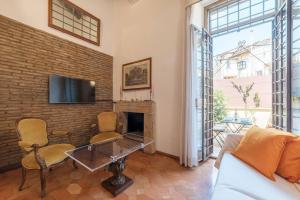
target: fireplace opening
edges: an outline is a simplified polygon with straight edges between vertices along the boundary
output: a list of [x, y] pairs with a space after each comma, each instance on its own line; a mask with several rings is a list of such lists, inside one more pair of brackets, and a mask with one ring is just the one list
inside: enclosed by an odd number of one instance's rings
[[143, 136], [144, 134], [144, 113], [138, 113], [128, 112], [127, 115], [127, 133], [139, 135], [139, 136]]

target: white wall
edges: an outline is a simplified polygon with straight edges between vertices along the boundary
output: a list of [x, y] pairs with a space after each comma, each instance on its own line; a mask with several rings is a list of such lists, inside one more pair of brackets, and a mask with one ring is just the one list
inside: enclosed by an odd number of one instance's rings
[[111, 55], [113, 54], [113, 36], [112, 32], [113, 24], [113, 18], [112, 14], [113, 10], [113, 0], [69, 0], [72, 2], [101, 19], [101, 34], [100, 47], [89, 43], [49, 27], [48, 26], [48, 0], [0, 0], [0, 14], [33, 27], [50, 33], [60, 37], [68, 40], [105, 53]]
[[[174, 155], [179, 155], [180, 121], [180, 115], [182, 92], [182, 83], [181, 85], [184, 49], [183, 45], [184, 39], [184, 1], [180, 0], [141, 0], [132, 5], [126, 0], [117, 0], [115, 3], [115, 32], [117, 36], [113, 37], [117, 40], [115, 45], [114, 74], [114, 99], [119, 101], [120, 95], [120, 89], [122, 77], [122, 64], [149, 57], [152, 57], [152, 76], [154, 96], [154, 100], [157, 106], [156, 117], [156, 142], [157, 150]], [[124, 98], [128, 100], [133, 98], [148, 99], [149, 95], [148, 91], [138, 91], [136, 92], [128, 92], [124, 93]]]

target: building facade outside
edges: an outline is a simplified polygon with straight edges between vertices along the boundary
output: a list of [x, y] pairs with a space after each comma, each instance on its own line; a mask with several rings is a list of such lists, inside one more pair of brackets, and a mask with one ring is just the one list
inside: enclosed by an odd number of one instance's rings
[[[250, 45], [246, 46], [244, 42], [240, 42], [237, 48], [219, 54], [214, 57], [214, 90], [222, 91], [225, 98], [225, 105], [227, 113], [227, 116], [233, 116], [237, 114], [240, 117], [244, 117], [251, 118], [254, 124], [264, 127], [268, 125], [271, 121], [272, 95], [272, 52], [271, 39], [266, 39], [261, 41], [258, 41]], [[250, 94], [247, 100], [247, 105], [245, 105], [241, 94], [233, 87], [233, 83], [245, 90], [247, 86], [249, 87], [253, 84], [252, 88], [249, 93]]]

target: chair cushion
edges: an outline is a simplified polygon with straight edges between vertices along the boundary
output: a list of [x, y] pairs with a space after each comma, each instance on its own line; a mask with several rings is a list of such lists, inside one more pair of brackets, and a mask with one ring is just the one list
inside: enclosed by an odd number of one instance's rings
[[122, 135], [116, 132], [102, 132], [104, 133], [100, 133], [92, 137], [90, 141], [91, 144], [99, 143], [103, 143], [108, 142], [119, 139], [122, 139]]
[[[54, 144], [44, 147], [40, 148], [39, 151], [40, 156], [45, 160], [47, 167], [52, 166], [50, 165], [56, 164], [62, 161], [67, 158], [67, 155], [63, 152], [74, 149], [76, 148], [73, 145], [69, 144]], [[40, 169], [40, 167], [37, 162], [34, 156], [34, 152], [31, 152], [22, 159], [22, 166], [28, 169]]]
[[249, 129], [233, 153], [233, 155], [245, 162], [270, 179], [275, 181], [273, 174], [274, 174], [278, 166], [281, 157], [285, 147], [285, 145], [289, 138], [291, 139], [294, 137], [289, 134], [271, 129], [263, 129], [255, 126]]
[[[29, 118], [27, 119], [23, 119], [18, 122], [17, 128], [20, 135], [22, 141], [28, 143], [33, 144], [37, 144], [41, 146], [43, 146], [47, 144], [48, 143], [47, 132], [47, 126], [45, 121], [40, 119]], [[31, 148], [27, 148], [29, 147], [23, 149], [27, 151], [29, 151], [33, 149]]]
[[114, 132], [116, 129], [117, 114], [114, 112], [102, 112], [97, 116], [98, 120], [99, 133], [100, 132]]
[[293, 183], [299, 182], [300, 180], [300, 137], [297, 137], [287, 143], [276, 172], [279, 175], [285, 178], [289, 181]]

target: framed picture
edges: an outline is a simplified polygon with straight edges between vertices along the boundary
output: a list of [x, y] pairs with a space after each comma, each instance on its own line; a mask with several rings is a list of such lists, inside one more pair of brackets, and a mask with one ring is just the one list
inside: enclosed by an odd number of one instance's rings
[[147, 89], [151, 89], [151, 72], [152, 58], [147, 58], [145, 59], [129, 63], [123, 65], [122, 82], [123, 90], [130, 90]]

